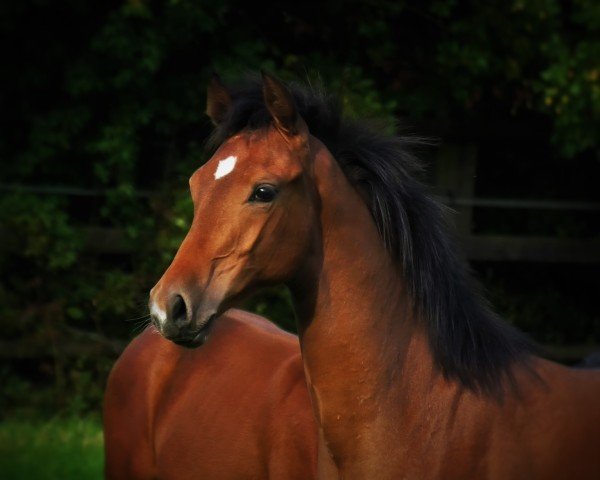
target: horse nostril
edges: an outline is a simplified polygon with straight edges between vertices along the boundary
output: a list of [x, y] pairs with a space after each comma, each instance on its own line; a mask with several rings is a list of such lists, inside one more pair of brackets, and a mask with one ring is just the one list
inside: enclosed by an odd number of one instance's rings
[[171, 319], [176, 325], [180, 327], [188, 323], [187, 312], [185, 301], [181, 295], [175, 295], [171, 303]]

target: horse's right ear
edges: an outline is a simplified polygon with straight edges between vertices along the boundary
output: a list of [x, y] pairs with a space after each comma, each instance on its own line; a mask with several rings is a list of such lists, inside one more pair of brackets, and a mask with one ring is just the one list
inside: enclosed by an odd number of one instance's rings
[[229, 111], [232, 103], [230, 94], [221, 81], [220, 77], [215, 73], [212, 77], [207, 87], [207, 92], [206, 113], [209, 117], [214, 125], [217, 126], [223, 122]]
[[297, 106], [291, 93], [286, 86], [273, 76], [263, 71], [262, 73], [263, 85], [263, 95], [265, 104], [270, 114], [277, 129], [282, 133], [288, 136], [292, 136], [297, 134], [306, 129], [305, 123], [298, 113]]

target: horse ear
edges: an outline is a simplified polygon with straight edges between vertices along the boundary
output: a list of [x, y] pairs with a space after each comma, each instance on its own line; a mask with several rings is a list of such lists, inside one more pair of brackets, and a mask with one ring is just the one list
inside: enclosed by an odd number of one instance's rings
[[286, 86], [273, 76], [263, 71], [262, 73], [264, 102], [274, 121], [276, 128], [286, 135], [294, 135], [300, 132], [304, 123], [298, 113], [294, 98]]
[[223, 84], [219, 76], [215, 73], [214, 73], [207, 87], [207, 92], [206, 113], [209, 117], [215, 126], [218, 126], [225, 118], [231, 107], [232, 102], [231, 97], [227, 89]]

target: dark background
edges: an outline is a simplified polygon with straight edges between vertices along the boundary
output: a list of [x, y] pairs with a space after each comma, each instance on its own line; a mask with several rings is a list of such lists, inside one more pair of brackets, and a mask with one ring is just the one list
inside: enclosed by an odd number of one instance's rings
[[[186, 179], [207, 158], [202, 146], [211, 128], [204, 114], [205, 86], [213, 69], [231, 81], [248, 70], [266, 69], [286, 80], [321, 82], [342, 98], [348, 116], [379, 117], [398, 122], [398, 132], [437, 138], [438, 145], [420, 153], [439, 196], [458, 210], [456, 217], [469, 259], [500, 313], [547, 347], [549, 356], [571, 364], [600, 345], [600, 312], [598, 308], [600, 129], [600, 5], [595, 1], [516, 0], [464, 1], [347, 1], [267, 4], [237, 1], [90, 1], [6, 0], [0, 4], [1, 65], [0, 136], [0, 418], [86, 415], [98, 412], [106, 376], [119, 351], [147, 322], [147, 293], [164, 271], [189, 225], [191, 208]], [[289, 329], [295, 328], [286, 290], [274, 287], [249, 300], [247, 306]]]

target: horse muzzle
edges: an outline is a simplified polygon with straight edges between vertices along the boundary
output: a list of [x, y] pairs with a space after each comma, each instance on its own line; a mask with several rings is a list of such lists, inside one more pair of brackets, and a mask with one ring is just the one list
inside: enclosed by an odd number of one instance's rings
[[166, 296], [159, 294], [161, 289], [154, 288], [151, 292], [149, 306], [151, 319], [153, 324], [163, 337], [179, 345], [191, 348], [201, 345], [206, 341], [211, 327], [217, 315], [217, 310], [210, 301], [194, 302], [192, 298], [183, 292], [172, 293]]

